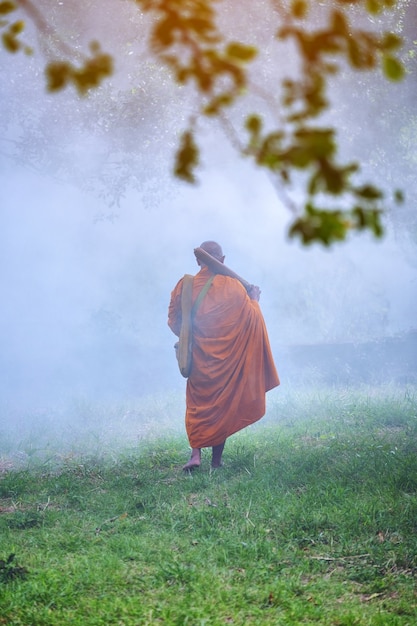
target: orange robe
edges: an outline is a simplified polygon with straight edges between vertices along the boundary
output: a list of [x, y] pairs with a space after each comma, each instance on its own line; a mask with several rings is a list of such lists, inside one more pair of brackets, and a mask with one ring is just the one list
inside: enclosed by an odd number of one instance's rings
[[[232, 434], [259, 420], [265, 413], [265, 392], [279, 385], [279, 378], [274, 363], [264, 320], [258, 302], [249, 298], [245, 289], [237, 279], [217, 274], [197, 310], [193, 324], [192, 371], [187, 381], [186, 394], [186, 431], [192, 448], [214, 447], [225, 441]], [[181, 295], [183, 278], [172, 291], [167, 324], [178, 337], [181, 326]], [[193, 303], [212, 273], [207, 267], [203, 267], [193, 279]]]

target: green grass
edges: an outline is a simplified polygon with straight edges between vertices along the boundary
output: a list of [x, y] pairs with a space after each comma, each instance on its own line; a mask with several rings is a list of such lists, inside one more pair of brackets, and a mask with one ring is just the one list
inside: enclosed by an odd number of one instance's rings
[[182, 427], [183, 399], [170, 396], [148, 399], [130, 407], [72, 407], [70, 419], [79, 415], [78, 426], [59, 428], [56, 416], [43, 416], [49, 428], [39, 417], [37, 432], [6, 434], [0, 438], [0, 601], [0, 623], [13, 626], [178, 625], [272, 625], [319, 624], [339, 626], [412, 626], [417, 622], [417, 396], [412, 388], [362, 389], [279, 390], [270, 396], [267, 415], [261, 422], [231, 438], [226, 445], [223, 469], [209, 471], [209, 451], [203, 451], [203, 468], [188, 476], [180, 468], [190, 454]]

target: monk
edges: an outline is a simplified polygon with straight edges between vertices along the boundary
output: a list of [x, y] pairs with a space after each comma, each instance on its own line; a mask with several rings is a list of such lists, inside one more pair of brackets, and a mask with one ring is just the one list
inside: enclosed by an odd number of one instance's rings
[[[211, 468], [221, 467], [223, 450], [228, 437], [260, 419], [265, 413], [265, 393], [281, 383], [274, 364], [264, 319], [259, 305], [260, 289], [253, 285], [247, 289], [235, 278], [215, 273], [201, 261], [197, 259], [200, 270], [193, 278], [192, 299], [193, 303], [210, 277], [214, 275], [211, 285], [198, 306], [193, 322], [192, 368], [186, 385], [186, 407], [185, 426], [192, 451], [190, 460], [182, 468], [190, 472], [201, 465], [201, 448], [212, 447]], [[180, 280], [172, 291], [167, 323], [175, 335], [179, 336], [182, 322], [181, 299], [183, 279]], [[223, 264], [225, 257], [219, 244], [213, 241], [206, 241], [199, 247]]]

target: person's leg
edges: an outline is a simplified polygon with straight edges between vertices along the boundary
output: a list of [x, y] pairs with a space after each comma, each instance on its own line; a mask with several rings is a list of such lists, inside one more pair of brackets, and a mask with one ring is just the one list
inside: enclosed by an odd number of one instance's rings
[[183, 470], [190, 470], [190, 471], [200, 466], [201, 462], [201, 449], [197, 448], [192, 448], [192, 451], [190, 460], [183, 466]]
[[225, 444], [225, 441], [222, 443], [212, 447], [212, 456], [211, 467], [213, 468], [217, 468], [221, 466], [222, 464], [222, 455]]

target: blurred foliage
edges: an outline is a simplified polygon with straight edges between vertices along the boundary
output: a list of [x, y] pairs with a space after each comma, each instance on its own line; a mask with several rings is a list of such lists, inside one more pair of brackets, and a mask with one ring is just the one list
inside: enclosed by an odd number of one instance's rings
[[199, 157], [198, 147], [195, 143], [193, 133], [190, 131], [186, 131], [182, 136], [179, 150], [178, 150], [175, 167], [175, 175], [184, 180], [191, 183], [195, 182], [194, 168], [198, 165]]
[[91, 45], [92, 57], [84, 62], [83, 66], [79, 68], [75, 67], [70, 63], [66, 61], [58, 61], [49, 63], [46, 69], [46, 73], [49, 91], [57, 91], [67, 86], [68, 84], [73, 83], [82, 96], [90, 89], [98, 86], [104, 78], [111, 75], [113, 71], [113, 64], [111, 56], [107, 54], [103, 54], [98, 43], [94, 42]]
[[[331, 127], [322, 120], [330, 108], [328, 90], [330, 81], [346, 71], [380, 73], [386, 80], [396, 83], [405, 77], [407, 67], [401, 56], [402, 39], [397, 28], [386, 29], [386, 16], [391, 10], [399, 23], [410, 3], [406, 0], [324, 0], [319, 5], [311, 0], [262, 0], [257, 8], [274, 26], [274, 36], [268, 45], [287, 45], [297, 53], [297, 67], [290, 67], [290, 76], [284, 75], [269, 82], [266, 97], [272, 96], [274, 110], [273, 121], [263, 112], [245, 112], [243, 124], [246, 136], [233, 129], [234, 145], [240, 153], [268, 171], [283, 189], [303, 190], [302, 197], [288, 203], [295, 216], [288, 234], [300, 239], [303, 244], [318, 242], [326, 246], [345, 239], [350, 232], [366, 230], [379, 238], [383, 233], [382, 216], [389, 203], [382, 189], [372, 183], [358, 183], [362, 162], [339, 163], [338, 159], [337, 120]], [[177, 84], [193, 88], [198, 98], [198, 111], [192, 111], [181, 134], [174, 165], [175, 177], [194, 184], [200, 160], [198, 140], [198, 121], [214, 117], [222, 122], [240, 101], [252, 95], [256, 90], [253, 78], [255, 63], [276, 64], [276, 57], [263, 54], [262, 32], [255, 43], [248, 44], [234, 37], [233, 25], [245, 11], [245, 2], [237, 8], [227, 0], [132, 0], [140, 13], [149, 17], [147, 47], [167, 68]], [[3, 45], [9, 52], [30, 51], [21, 40], [25, 23], [20, 14], [25, 14], [43, 40], [48, 42], [46, 72], [47, 87], [52, 93], [72, 84], [82, 96], [113, 73], [113, 60], [96, 42], [90, 43], [90, 55], [84, 57], [77, 47], [66, 44], [63, 36], [53, 28], [52, 14], [47, 2], [35, 3], [30, 0], [0, 1], [0, 23]], [[392, 201], [402, 202], [403, 191], [394, 190]], [[227, 28], [220, 28], [221, 16], [226, 16]]]

